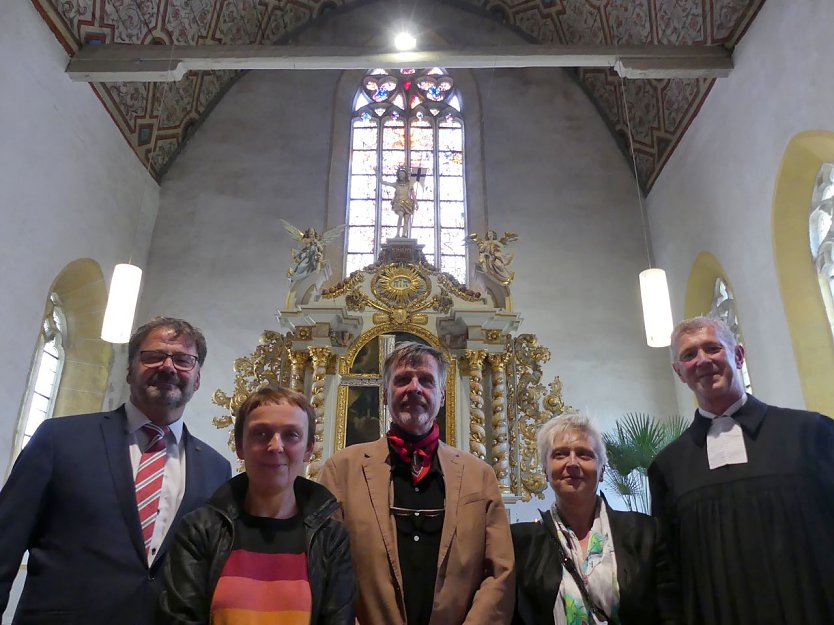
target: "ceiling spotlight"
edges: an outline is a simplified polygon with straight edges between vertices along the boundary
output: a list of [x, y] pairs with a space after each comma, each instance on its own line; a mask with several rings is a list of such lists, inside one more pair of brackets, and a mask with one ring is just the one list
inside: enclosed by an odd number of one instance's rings
[[406, 51], [413, 50], [416, 46], [416, 39], [410, 34], [404, 31], [397, 34], [394, 39], [395, 48], [399, 51]]

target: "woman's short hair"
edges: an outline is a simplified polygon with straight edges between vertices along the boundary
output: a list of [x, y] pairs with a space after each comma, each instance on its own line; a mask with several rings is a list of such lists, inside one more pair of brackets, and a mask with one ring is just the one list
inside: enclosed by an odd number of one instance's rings
[[542, 425], [537, 435], [537, 447], [542, 468], [547, 476], [548, 470], [548, 463], [556, 438], [563, 433], [571, 431], [584, 433], [590, 439], [600, 467], [607, 465], [607, 454], [602, 435], [591, 419], [585, 414], [578, 412], [570, 412], [557, 415]]
[[250, 413], [261, 406], [270, 405], [290, 404], [302, 409], [307, 414], [307, 447], [309, 448], [314, 442], [316, 419], [315, 410], [304, 395], [291, 389], [275, 385], [260, 388], [249, 395], [235, 412], [234, 433], [235, 445], [237, 449], [241, 449], [244, 428], [246, 419]]

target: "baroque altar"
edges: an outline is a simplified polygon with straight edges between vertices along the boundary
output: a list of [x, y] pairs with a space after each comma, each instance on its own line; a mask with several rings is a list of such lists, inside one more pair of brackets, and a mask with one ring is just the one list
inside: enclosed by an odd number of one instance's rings
[[396, 238], [384, 243], [377, 262], [351, 274], [333, 286], [323, 286], [331, 274], [326, 262], [302, 278], [292, 280], [284, 307], [277, 312], [278, 330], [265, 330], [253, 352], [234, 361], [234, 391], [217, 390], [211, 399], [227, 413], [212, 420], [218, 428], [229, 428], [229, 446], [234, 447], [232, 428], [234, 411], [249, 393], [267, 384], [281, 384], [306, 394], [316, 412], [316, 440], [307, 476], [316, 479], [326, 458], [348, 445], [379, 439], [387, 430], [390, 421], [383, 403], [381, 370], [384, 359], [400, 341], [413, 340], [432, 345], [443, 352], [450, 364], [446, 386], [446, 404], [438, 416], [443, 440], [478, 457], [492, 466], [506, 502], [542, 497], [547, 481], [541, 470], [535, 440], [539, 425], [566, 409], [558, 376], [546, 386], [542, 382], [542, 368], [551, 355], [533, 334], [517, 334], [522, 318], [513, 308], [507, 274], [497, 274], [482, 252], [474, 270], [473, 291], [428, 263], [415, 239]]

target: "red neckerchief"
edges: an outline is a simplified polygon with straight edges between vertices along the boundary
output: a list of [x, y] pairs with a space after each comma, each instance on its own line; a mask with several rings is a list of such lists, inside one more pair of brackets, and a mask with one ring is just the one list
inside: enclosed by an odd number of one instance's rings
[[393, 424], [386, 435], [388, 440], [390, 449], [398, 455], [400, 459], [411, 467], [413, 485], [417, 485], [428, 473], [439, 444], [439, 426], [435, 423], [431, 431], [421, 439], [413, 442], [406, 440], [407, 433], [395, 424]]

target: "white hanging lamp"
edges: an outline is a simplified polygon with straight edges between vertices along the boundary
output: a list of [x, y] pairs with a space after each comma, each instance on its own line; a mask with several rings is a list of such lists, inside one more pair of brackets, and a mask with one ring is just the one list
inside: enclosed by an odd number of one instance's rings
[[111, 343], [127, 343], [131, 335], [141, 281], [142, 271], [137, 265], [125, 263], [115, 265], [101, 331], [101, 339]]
[[639, 273], [639, 278], [645, 330], [647, 343], [651, 347], [669, 347], [673, 326], [668, 286], [665, 271], [659, 268], [649, 268]]
[[[101, 339], [107, 342], [121, 344], [129, 342], [132, 331], [141, 283], [142, 269], [132, 263], [132, 255], [127, 263], [115, 264], [101, 331]], [[148, 184], [147, 179], [143, 187], [134, 232], [132, 246], [135, 250]], [[163, 110], [170, 83], [165, 81], [162, 88], [159, 107]], [[150, 170], [158, 143], [156, 143], [148, 156], [148, 163], [146, 169], [146, 176], [150, 177]], [[167, 70], [170, 72], [173, 62], [174, 45], [172, 41]], [[150, 99], [155, 96], [152, 92]]]
[[639, 273], [639, 280], [646, 340], [649, 347], [667, 347], [671, 345], [671, 337], [673, 325], [668, 285], [665, 271], [654, 266], [648, 233], [647, 218], [645, 208], [643, 204], [636, 163], [631, 126], [628, 111], [624, 82], [621, 75], [620, 79], [628, 136], [628, 140], [637, 190], [643, 232], [649, 268]]

